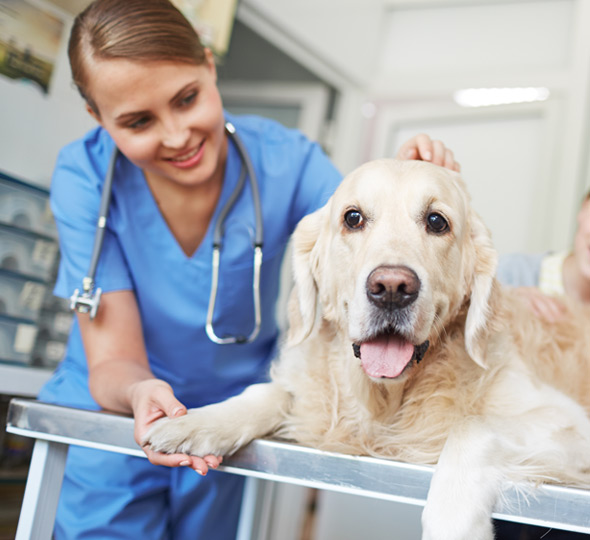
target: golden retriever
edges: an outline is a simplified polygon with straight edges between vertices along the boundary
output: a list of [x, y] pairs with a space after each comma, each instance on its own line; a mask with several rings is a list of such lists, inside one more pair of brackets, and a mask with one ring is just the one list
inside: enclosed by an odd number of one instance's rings
[[460, 175], [428, 163], [378, 160], [363, 165], [346, 177], [326, 206], [303, 219], [294, 234], [294, 288], [289, 307], [289, 338], [271, 372], [271, 382], [248, 387], [242, 394], [221, 403], [190, 411], [185, 417], [159, 420], [145, 439], [155, 451], [228, 455], [258, 436], [275, 435], [321, 449], [437, 465], [422, 518], [424, 540], [486, 540], [494, 537], [490, 516], [505, 481], [553, 481], [590, 486], [590, 310], [572, 306], [567, 318], [553, 325], [534, 318], [513, 294], [495, 281], [496, 255], [489, 232], [473, 210]]

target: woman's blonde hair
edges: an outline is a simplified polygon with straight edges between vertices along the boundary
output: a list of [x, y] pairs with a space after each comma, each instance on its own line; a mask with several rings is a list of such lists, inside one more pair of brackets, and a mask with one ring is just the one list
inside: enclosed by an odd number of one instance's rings
[[95, 0], [75, 18], [69, 40], [68, 51], [73, 80], [82, 96], [95, 113], [100, 114], [88, 90], [88, 75], [87, 71], [89, 59], [105, 60], [112, 59], [127, 59], [135, 61], [168, 61], [183, 62], [200, 65], [206, 62], [205, 50], [194, 28], [176, 7], [167, 0]]

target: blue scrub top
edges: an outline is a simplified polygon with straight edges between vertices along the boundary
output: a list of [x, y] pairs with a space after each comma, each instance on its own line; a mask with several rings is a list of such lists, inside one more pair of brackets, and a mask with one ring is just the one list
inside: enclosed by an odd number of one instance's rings
[[[267, 378], [269, 364], [275, 353], [278, 331], [274, 315], [279, 286], [280, 268], [287, 241], [301, 218], [325, 204], [342, 178], [317, 144], [312, 143], [296, 130], [290, 130], [273, 121], [256, 117], [226, 116], [234, 125], [248, 152], [258, 177], [264, 226], [264, 242], [261, 284], [262, 329], [252, 344], [216, 345], [206, 337], [205, 324], [211, 285], [212, 234], [220, 210], [231, 194], [238, 180], [242, 164], [235, 146], [230, 141], [222, 193], [212, 221], [202, 243], [192, 257], [185, 254], [169, 229], [148, 186], [142, 171], [121, 155], [117, 162], [106, 234], [96, 276], [96, 285], [106, 293], [117, 290], [133, 290], [137, 298], [150, 365], [155, 376], [169, 382], [179, 400], [191, 408], [222, 400], [238, 393], [247, 386]], [[61, 258], [55, 295], [68, 298], [80, 286], [88, 270], [94, 240], [101, 191], [114, 144], [107, 132], [99, 127], [60, 151], [51, 186], [51, 205], [59, 231]], [[217, 335], [248, 335], [254, 323], [252, 289], [255, 218], [250, 184], [246, 183], [244, 190], [226, 219], [214, 327]], [[38, 397], [44, 401], [85, 408], [98, 409], [88, 390], [88, 371], [79, 328], [74, 321], [65, 358]]]

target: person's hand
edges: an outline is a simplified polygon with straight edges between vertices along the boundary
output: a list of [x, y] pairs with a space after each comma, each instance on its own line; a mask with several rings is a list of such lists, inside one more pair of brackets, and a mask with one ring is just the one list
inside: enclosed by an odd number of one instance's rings
[[514, 289], [515, 292], [536, 316], [552, 323], [556, 322], [562, 318], [565, 314], [565, 304], [557, 298], [543, 294], [537, 287], [519, 287]]
[[432, 162], [434, 164], [459, 172], [461, 168], [459, 163], [455, 161], [453, 152], [449, 149], [439, 140], [433, 140], [426, 134], [419, 134], [406, 141], [400, 148], [396, 157], [403, 160], [420, 160]]
[[148, 445], [143, 445], [143, 440], [150, 428], [152, 423], [158, 419], [166, 416], [172, 418], [187, 414], [187, 408], [176, 399], [169, 384], [164, 381], [156, 379], [148, 379], [134, 384], [130, 390], [133, 413], [135, 421], [134, 438], [146, 454], [150, 462], [156, 465], [163, 465], [172, 467], [179, 466], [185, 466], [190, 467], [200, 474], [205, 476], [210, 468], [216, 469], [222, 462], [222, 456], [207, 455], [200, 457], [181, 453], [175, 454], [165, 454], [152, 451]]

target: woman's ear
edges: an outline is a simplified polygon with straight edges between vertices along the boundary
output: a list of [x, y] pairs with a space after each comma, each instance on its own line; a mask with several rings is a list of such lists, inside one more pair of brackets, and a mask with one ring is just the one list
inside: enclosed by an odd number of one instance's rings
[[102, 125], [101, 119], [98, 113], [86, 102], [85, 106], [88, 113], [101, 125]]

